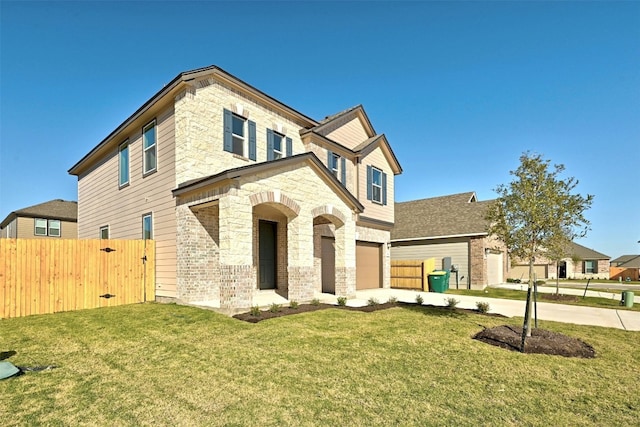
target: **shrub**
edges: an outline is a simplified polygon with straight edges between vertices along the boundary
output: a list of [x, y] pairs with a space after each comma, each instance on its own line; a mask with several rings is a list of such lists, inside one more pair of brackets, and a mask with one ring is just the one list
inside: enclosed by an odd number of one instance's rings
[[449, 298], [445, 298], [445, 302], [448, 308], [454, 308], [458, 305], [460, 301], [452, 297], [447, 297]]
[[292, 300], [289, 305], [290, 308], [293, 309], [297, 309], [299, 307], [299, 303], [297, 301], [293, 300]]
[[310, 304], [314, 306], [318, 306], [320, 304], [320, 300], [317, 298], [315, 298], [311, 300]]
[[394, 304], [398, 302], [398, 301], [397, 297], [393, 296], [391, 296], [388, 300], [388, 302]]
[[253, 316], [257, 316], [256, 317], [261, 315], [261, 312], [259, 306], [255, 305], [257, 306], [252, 306], [250, 310], [250, 314]]
[[490, 309], [490, 304], [487, 302], [478, 301], [477, 303], [476, 301], [476, 306], [477, 310], [481, 313], [488, 313]]
[[337, 302], [339, 306], [346, 306], [347, 301], [347, 297], [341, 296], [339, 297], [337, 297]]
[[367, 302], [367, 304], [370, 306], [374, 306], [379, 304], [379, 302], [376, 298], [372, 297], [371, 296]]
[[507, 278], [507, 283], [521, 283], [521, 280], [516, 278], [515, 279], [513, 278]]
[[538, 280], [534, 282], [536, 283], [534, 284], [539, 285], [544, 285], [546, 282], [543, 280]]
[[417, 304], [422, 305], [424, 301], [424, 299], [421, 294], [417, 294], [415, 300]]
[[274, 303], [273, 302], [270, 306], [269, 311], [273, 313], [276, 313], [281, 311], [281, 305]]

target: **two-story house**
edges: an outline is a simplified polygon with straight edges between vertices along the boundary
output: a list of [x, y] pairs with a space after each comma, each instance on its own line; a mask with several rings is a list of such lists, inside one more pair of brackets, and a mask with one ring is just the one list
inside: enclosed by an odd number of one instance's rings
[[389, 235], [394, 222], [394, 177], [402, 170], [384, 134], [377, 134], [361, 105], [317, 122], [215, 66], [181, 73], [145, 103], [68, 171], [78, 177], [78, 217], [80, 238], [153, 239], [156, 245], [156, 294], [159, 300], [212, 301], [224, 310], [251, 306], [258, 292], [272, 289], [289, 300], [309, 301], [317, 291], [352, 297], [357, 289], [390, 287]]
[[77, 202], [73, 201], [67, 201], [60, 199], [56, 199], [10, 212], [0, 224], [0, 238], [52, 238], [77, 239]]

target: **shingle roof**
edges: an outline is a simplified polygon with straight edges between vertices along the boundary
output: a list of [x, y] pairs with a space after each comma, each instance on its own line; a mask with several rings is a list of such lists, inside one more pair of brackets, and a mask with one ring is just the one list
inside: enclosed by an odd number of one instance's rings
[[572, 254], [577, 256], [582, 260], [605, 259], [611, 259], [608, 255], [603, 254], [591, 249], [571, 241], [572, 249]]
[[53, 219], [58, 219], [73, 222], [77, 222], [77, 201], [67, 201], [60, 199], [56, 199], [50, 201], [28, 207], [11, 212], [0, 224], [0, 228], [3, 228], [16, 217], [42, 218]]
[[617, 267], [640, 268], [640, 255], [624, 255], [615, 259], [610, 262], [612, 266]]
[[487, 207], [492, 201], [477, 202], [474, 191], [452, 195], [395, 203], [395, 225], [391, 232], [391, 240], [400, 240], [454, 236], [467, 236], [487, 234], [487, 222], [484, 218]]

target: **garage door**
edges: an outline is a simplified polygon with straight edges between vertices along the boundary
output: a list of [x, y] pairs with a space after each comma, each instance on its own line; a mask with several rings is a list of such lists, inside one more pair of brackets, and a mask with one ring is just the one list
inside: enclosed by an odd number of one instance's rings
[[[523, 281], [529, 281], [529, 265], [518, 265], [512, 267], [510, 272], [508, 274], [509, 278], [520, 279]], [[534, 265], [534, 273], [537, 279], [547, 279], [547, 265]]]
[[490, 252], [487, 256], [487, 276], [488, 281], [487, 285], [494, 285], [503, 283], [503, 254], [501, 253], [495, 254]]
[[382, 247], [380, 243], [360, 242], [356, 242], [356, 289], [359, 290], [365, 289], [380, 288], [382, 285], [381, 275], [382, 277]]

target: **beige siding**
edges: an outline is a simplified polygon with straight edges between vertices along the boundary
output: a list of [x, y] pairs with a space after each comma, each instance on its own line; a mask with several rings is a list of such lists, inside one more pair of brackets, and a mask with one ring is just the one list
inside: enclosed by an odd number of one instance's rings
[[335, 130], [332, 131], [326, 135], [330, 139], [339, 143], [351, 149], [352, 149], [369, 138], [369, 136], [366, 132], [359, 118], [356, 115], [354, 118]]
[[[171, 190], [176, 187], [175, 172], [175, 137], [173, 107], [165, 110], [157, 116], [157, 172], [142, 177], [142, 128], [135, 129], [131, 134], [121, 137], [122, 142], [128, 137], [130, 165], [130, 184], [120, 189], [118, 185], [118, 152], [116, 148], [102, 161], [79, 177], [78, 190], [78, 206], [79, 238], [98, 238], [100, 227], [109, 226], [110, 239], [142, 239], [142, 215], [149, 213], [153, 213], [153, 237], [156, 242], [156, 295], [161, 296], [175, 296], [176, 288], [176, 234], [175, 203]], [[145, 124], [154, 118], [149, 116]]]
[[0, 238], [16, 238], [16, 234], [17, 230], [16, 231], [17, 218], [15, 218], [7, 224], [5, 228], [0, 229]]
[[[357, 177], [359, 190], [357, 196], [360, 202], [364, 205], [365, 209], [362, 216], [388, 222], [394, 222], [394, 174], [388, 162], [381, 149], [378, 147], [368, 155], [362, 159], [362, 162], [358, 166], [358, 175]], [[367, 200], [367, 165], [371, 165], [383, 171], [387, 176], [387, 205], [383, 205]]]
[[56, 238], [73, 239], [77, 238], [77, 223], [73, 222], [61, 221], [61, 237], [37, 236], [35, 234], [35, 218], [18, 217], [13, 222], [14, 224], [13, 237], [22, 238]]
[[[441, 243], [427, 243], [423, 241], [417, 242], [396, 242], [392, 244], [391, 255], [391, 260], [422, 260], [430, 258], [435, 258], [435, 265], [436, 269], [442, 269], [442, 259], [445, 257], [451, 257], [452, 265], [456, 265], [458, 269], [459, 284], [466, 286], [470, 277], [469, 270], [469, 247], [468, 242], [462, 239], [443, 239]], [[455, 288], [456, 282], [456, 278], [455, 273], [452, 273], [450, 279], [450, 286]]]

